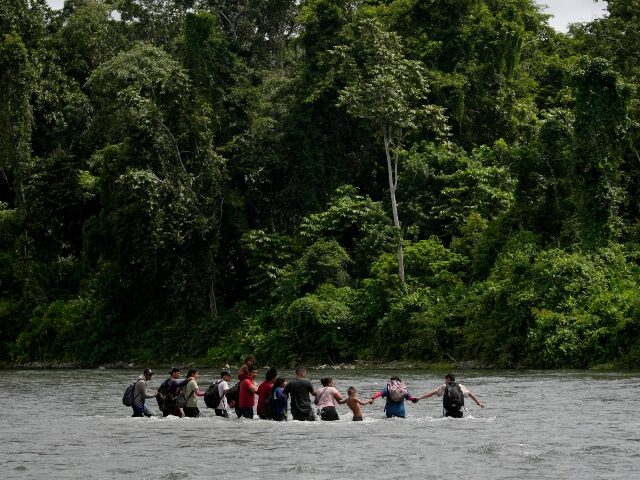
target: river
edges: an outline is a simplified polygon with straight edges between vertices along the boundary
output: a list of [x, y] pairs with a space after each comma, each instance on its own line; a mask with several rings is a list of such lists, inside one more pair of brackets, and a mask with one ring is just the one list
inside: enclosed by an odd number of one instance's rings
[[[365, 421], [353, 423], [347, 406], [339, 406], [340, 422], [281, 422], [217, 418], [199, 401], [204, 417], [198, 419], [160, 418], [131, 418], [131, 409], [120, 404], [123, 390], [139, 373], [131, 370], [4, 370], [5, 386], [0, 392], [1, 431], [0, 466], [4, 479], [240, 479], [244, 478], [367, 479], [445, 478], [496, 479], [632, 479], [640, 469], [640, 421], [634, 405], [640, 395], [640, 373], [630, 372], [524, 371], [455, 371], [459, 381], [472, 390], [487, 406], [482, 410], [467, 398], [468, 416], [458, 420], [442, 418], [441, 399], [435, 397], [407, 406], [407, 419], [384, 419], [382, 398], [363, 408]], [[364, 399], [384, 385], [391, 373], [400, 375], [412, 394], [421, 394], [439, 385], [445, 372], [415, 371], [309, 370], [309, 379], [317, 386], [321, 376], [333, 376], [335, 385], [344, 395], [348, 386], [355, 386]], [[216, 375], [214, 369], [202, 369], [199, 385], [204, 389]], [[167, 375], [159, 371], [149, 384], [154, 390]], [[157, 411], [154, 399], [148, 403]]]

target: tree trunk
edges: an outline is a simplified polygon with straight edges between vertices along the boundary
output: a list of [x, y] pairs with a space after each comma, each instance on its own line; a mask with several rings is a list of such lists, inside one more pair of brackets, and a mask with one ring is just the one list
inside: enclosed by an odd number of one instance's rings
[[209, 300], [209, 306], [211, 318], [218, 318], [217, 301], [215, 290], [215, 268], [213, 258], [210, 251], [207, 255], [208, 271], [208, 276], [209, 290], [208, 294]]
[[387, 163], [388, 177], [389, 185], [390, 189], [391, 203], [394, 227], [398, 244], [398, 273], [401, 284], [405, 284], [404, 264], [403, 253], [403, 241], [398, 214], [396, 198], [397, 178], [397, 166], [398, 160], [396, 155], [393, 166], [391, 157], [389, 139], [387, 131], [385, 129], [384, 136], [384, 144]]

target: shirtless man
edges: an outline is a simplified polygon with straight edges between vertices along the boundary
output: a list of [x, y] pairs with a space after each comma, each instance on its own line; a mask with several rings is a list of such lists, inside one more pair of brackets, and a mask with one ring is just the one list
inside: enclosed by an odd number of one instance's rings
[[357, 390], [353, 387], [349, 387], [347, 392], [348, 394], [348, 398], [342, 400], [338, 400], [338, 404], [344, 404], [346, 403], [353, 413], [353, 421], [362, 421], [363, 417], [362, 412], [360, 406], [363, 405], [372, 404], [374, 400], [370, 399], [366, 401], [360, 400], [357, 396]]

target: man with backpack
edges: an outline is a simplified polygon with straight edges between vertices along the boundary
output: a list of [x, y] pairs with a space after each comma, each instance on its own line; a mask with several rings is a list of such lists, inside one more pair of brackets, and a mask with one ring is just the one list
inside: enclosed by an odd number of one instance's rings
[[180, 367], [172, 367], [170, 372], [170, 377], [163, 382], [158, 389], [158, 393], [157, 400], [164, 417], [171, 415], [182, 417], [183, 415], [181, 409], [177, 404], [176, 400], [182, 388], [189, 382], [189, 378], [180, 381], [181, 371]]
[[277, 376], [277, 371], [275, 367], [270, 367], [266, 373], [265, 379], [258, 387], [257, 396], [258, 394], [258, 399], [256, 409], [257, 416], [261, 419], [269, 419], [265, 412], [265, 408], [267, 400], [269, 397], [272, 390], [273, 385]]
[[229, 390], [228, 382], [231, 380], [231, 373], [227, 369], [220, 372], [220, 380], [218, 380], [211, 385], [205, 394], [204, 399], [207, 407], [214, 409], [216, 416], [227, 418], [229, 417], [227, 400], [226, 395]]
[[449, 373], [444, 377], [445, 383], [441, 385], [434, 390], [424, 394], [417, 398], [425, 399], [435, 395], [443, 397], [443, 417], [462, 418], [464, 411], [464, 397], [470, 397], [479, 407], [484, 408], [484, 404], [476, 397], [476, 395], [463, 385], [456, 382], [453, 374]]
[[147, 383], [153, 376], [153, 371], [149, 368], [145, 368], [142, 374], [138, 378], [135, 383], [133, 401], [132, 407], [133, 411], [133, 417], [140, 417], [144, 416], [148, 417], [152, 416], [151, 412], [145, 407], [145, 400], [148, 398], [153, 398], [159, 393], [149, 394], [146, 393]]

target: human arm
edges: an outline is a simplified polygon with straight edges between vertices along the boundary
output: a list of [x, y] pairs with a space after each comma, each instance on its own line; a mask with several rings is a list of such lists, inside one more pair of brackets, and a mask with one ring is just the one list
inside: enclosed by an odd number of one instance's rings
[[473, 392], [469, 391], [468, 396], [473, 399], [475, 403], [482, 408], [484, 408], [484, 405], [477, 397]]
[[356, 401], [361, 405], [373, 404], [374, 400], [370, 398], [369, 400], [365, 401], [362, 400], [358, 398], [356, 398]]
[[[422, 396], [418, 397], [418, 399], [423, 400], [421, 399], [426, 399], [434, 395], [441, 396], [443, 396], [444, 393], [446, 388], [446, 384], [441, 384], [435, 389], [422, 395]], [[463, 394], [465, 393], [463, 389]]]
[[257, 384], [253, 381], [252, 380], [247, 378], [248, 379], [243, 380], [242, 382], [251, 393], [255, 394], [258, 392], [259, 388]]
[[338, 393], [337, 389], [334, 389], [333, 394], [334, 399], [339, 403], [343, 400], [343, 398], [339, 392]]
[[141, 396], [144, 398], [153, 398], [157, 396], [158, 395], [158, 391], [157, 390], [153, 393], [149, 394], [148, 395], [146, 391], [147, 383], [145, 382], [139, 382], [141, 383], [140, 388]]
[[435, 390], [425, 393], [417, 398], [419, 399], [417, 400], [427, 399], [434, 395], [435, 395], [438, 393], [438, 389], [435, 389]]
[[371, 402], [372, 401], [382, 396], [384, 396], [385, 392], [385, 390], [380, 390], [370, 397]]
[[174, 384], [172, 386], [177, 388], [181, 388], [185, 386], [189, 381], [193, 379], [193, 377], [188, 377], [188, 378], [178, 381], [176, 380]]

